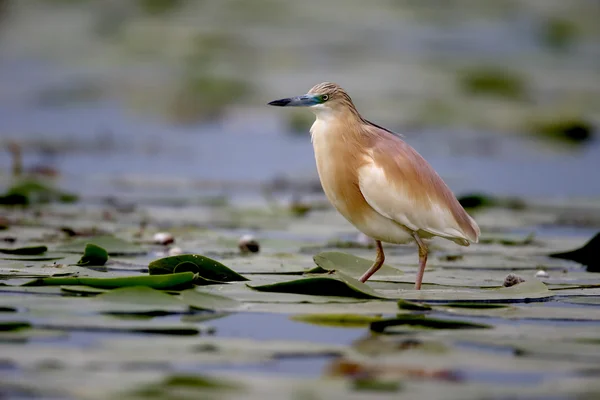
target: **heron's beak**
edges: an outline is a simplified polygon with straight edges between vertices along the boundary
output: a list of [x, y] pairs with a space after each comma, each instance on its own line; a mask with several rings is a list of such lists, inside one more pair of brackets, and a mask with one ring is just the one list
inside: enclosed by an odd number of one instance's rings
[[290, 98], [286, 98], [272, 101], [268, 103], [268, 105], [284, 107], [286, 106], [291, 107], [303, 107], [312, 106], [319, 103], [315, 96], [306, 94], [308, 95], [304, 95]]

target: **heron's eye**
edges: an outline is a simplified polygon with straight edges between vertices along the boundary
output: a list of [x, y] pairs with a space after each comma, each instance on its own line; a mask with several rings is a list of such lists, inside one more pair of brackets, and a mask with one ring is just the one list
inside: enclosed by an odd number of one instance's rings
[[324, 102], [328, 100], [329, 99], [329, 95], [326, 94], [321, 96], [321, 100]]

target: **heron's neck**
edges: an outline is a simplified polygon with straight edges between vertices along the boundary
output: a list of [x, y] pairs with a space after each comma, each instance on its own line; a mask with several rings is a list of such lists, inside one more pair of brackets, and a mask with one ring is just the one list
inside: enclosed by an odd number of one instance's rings
[[359, 114], [348, 109], [337, 109], [323, 108], [321, 109], [315, 109], [314, 111], [316, 118], [311, 128], [311, 137], [314, 141], [315, 135], [348, 135], [358, 131], [358, 126], [362, 122]]

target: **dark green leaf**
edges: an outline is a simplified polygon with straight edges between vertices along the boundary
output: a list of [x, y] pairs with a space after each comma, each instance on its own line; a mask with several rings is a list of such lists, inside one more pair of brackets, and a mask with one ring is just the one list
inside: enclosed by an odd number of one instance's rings
[[189, 261], [185, 261], [176, 265], [174, 269], [173, 268], [173, 273], [186, 272], [200, 273], [200, 268], [194, 263]]
[[25, 328], [27, 328], [31, 327], [31, 324], [27, 322], [23, 321], [0, 321], [0, 332], [13, 331]]
[[[217, 261], [201, 255], [191, 254], [172, 256], [163, 258], [153, 261], [149, 265], [149, 273], [152, 275], [157, 275], [173, 273], [176, 267], [184, 263], [192, 263], [198, 267], [199, 271], [198, 273], [200, 277], [211, 281], [227, 282], [236, 281], [247, 281], [248, 279], [239, 274]], [[192, 268], [187, 264], [184, 265], [179, 268]]]
[[155, 276], [134, 276], [107, 278], [77, 277], [51, 278], [44, 278], [35, 280], [22, 285], [25, 286], [40, 286], [57, 285], [61, 286], [68, 285], [82, 285], [97, 288], [110, 289], [115, 288], [137, 286], [147, 286], [156, 289], [181, 289], [193, 286], [194, 274], [190, 272], [184, 272], [183, 273]]
[[323, 326], [340, 327], [354, 328], [363, 327], [368, 327], [371, 323], [383, 319], [379, 316], [375, 316], [356, 314], [303, 314], [299, 315], [294, 315], [290, 318], [295, 321], [303, 322], [311, 324]]
[[385, 298], [385, 296], [379, 294], [365, 284], [340, 272], [336, 272], [321, 276], [322, 275], [309, 276], [299, 279], [257, 286], [247, 285], [253, 289], [260, 291], [314, 295], [347, 297], [373, 299]]
[[82, 257], [77, 264], [81, 266], [101, 266], [105, 265], [108, 259], [108, 255], [107, 251], [103, 248], [92, 243], [88, 243], [85, 248], [84, 253]]
[[7, 248], [0, 248], [0, 253], [16, 255], [39, 255], [47, 251], [49, 249], [45, 246], [28, 246], [30, 247], [11, 248], [13, 249]]
[[444, 307], [462, 308], [485, 309], [491, 309], [504, 308], [509, 307], [505, 304], [484, 303], [480, 303], [474, 302], [476, 303], [464, 302], [452, 302], [450, 303], [442, 304], [439, 306]]
[[446, 320], [442, 319], [431, 318], [419, 315], [403, 315], [395, 318], [378, 321], [371, 323], [370, 329], [375, 332], [385, 332], [388, 328], [398, 326], [409, 326], [427, 329], [483, 329], [492, 328], [492, 325], [481, 324], [449, 319]]
[[[310, 274], [325, 273], [333, 271], [339, 271], [352, 277], [358, 278], [373, 265], [373, 261], [346, 253], [338, 252], [323, 252], [314, 256], [313, 259], [317, 266], [305, 272]], [[386, 276], [388, 277], [392, 276], [396, 277], [404, 275], [402, 271], [384, 264], [373, 277], [376, 281], [378, 277]]]
[[427, 304], [412, 302], [400, 299], [399, 301], [398, 299], [398, 306], [400, 309], [411, 310], [430, 310], [433, 308]]

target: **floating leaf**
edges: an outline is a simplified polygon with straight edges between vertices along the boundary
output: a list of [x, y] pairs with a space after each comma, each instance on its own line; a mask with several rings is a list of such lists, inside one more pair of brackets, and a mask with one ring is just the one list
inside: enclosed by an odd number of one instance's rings
[[51, 340], [60, 339], [65, 339], [68, 337], [67, 333], [61, 331], [51, 330], [44, 330], [31, 328], [29, 329], [20, 329], [9, 331], [4, 331], [0, 332], [0, 343], [17, 343], [21, 344], [29, 342], [33, 340], [44, 339], [44, 340], [53, 339]]
[[9, 320], [5, 321], [0, 321], [0, 332], [14, 331], [22, 329], [31, 327], [31, 324], [27, 322], [23, 321], [12, 321]]
[[412, 302], [404, 300], [400, 299], [402, 300], [398, 300], [397, 304], [400, 309], [408, 310], [425, 311], [430, 310], [433, 308], [432, 307], [426, 304]]
[[[32, 324], [35, 328], [49, 329], [70, 330], [100, 332], [127, 332], [176, 335], [197, 335], [200, 331], [199, 326], [150, 320], [128, 320], [97, 316], [91, 317], [80, 317], [70, 316], [67, 318], [54, 318], [36, 322]], [[205, 330], [213, 331], [211, 329], [205, 328]]]
[[124, 256], [139, 255], [147, 253], [147, 251], [138, 245], [129, 242], [119, 238], [111, 236], [95, 236], [97, 237], [92, 237], [75, 240], [71, 242], [56, 248], [57, 251], [72, 253], [83, 253], [88, 244], [93, 244], [106, 250], [109, 256]]
[[419, 315], [405, 315], [395, 318], [382, 320], [371, 323], [370, 329], [375, 332], [384, 332], [388, 333], [394, 331], [393, 327], [403, 326], [408, 326], [425, 329], [483, 329], [492, 328], [492, 326], [488, 325], [456, 320], [432, 318]]
[[50, 261], [62, 259], [69, 255], [65, 253], [48, 251], [43, 253], [35, 255], [25, 254], [14, 254], [0, 255], [0, 259], [6, 260], [25, 261]]
[[107, 251], [103, 248], [92, 243], [88, 243], [85, 248], [84, 253], [82, 257], [76, 265], [83, 266], [101, 266], [105, 265], [108, 259], [108, 255]]
[[[153, 261], [149, 264], [149, 273], [152, 275], [159, 275], [173, 273], [176, 267], [190, 269], [189, 263], [196, 265], [199, 270], [198, 274], [202, 278], [212, 281], [224, 282], [239, 281], [245, 281], [249, 280], [217, 261], [201, 255], [193, 254], [183, 254], [185, 255], [172, 256], [163, 258]], [[183, 266], [181, 266], [182, 263], [187, 263]]]
[[173, 296], [146, 286], [135, 286], [115, 289], [99, 295], [94, 298], [94, 301], [112, 303], [117, 303], [118, 307], [114, 310], [109, 311], [112, 313], [133, 313], [153, 315], [167, 313], [182, 313], [188, 310], [188, 306], [184, 302]]
[[[313, 259], [318, 266], [307, 271], [307, 274], [325, 273], [333, 271], [339, 271], [352, 277], [358, 278], [373, 265], [373, 261], [346, 253], [338, 252], [323, 252], [314, 256]], [[384, 264], [373, 277], [374, 280], [384, 277], [396, 277], [404, 275], [402, 271]]]
[[[99, 294], [106, 293], [112, 289], [104, 289], [81, 285], [68, 285], [66, 286], [61, 286], [60, 291], [67, 293], [88, 296], [94, 296]], [[39, 288], [45, 288], [44, 286]]]
[[39, 255], [47, 251], [49, 249], [45, 246], [28, 246], [30, 247], [10, 248], [0, 248], [0, 253], [16, 255]]
[[437, 307], [436, 310], [455, 315], [479, 317], [502, 318], [512, 320], [520, 319], [541, 320], [581, 321], [600, 321], [600, 308], [553, 307], [539, 306], [532, 305], [524, 307], [514, 306], [492, 309], [463, 308], [449, 307]]
[[453, 303], [457, 302], [478, 303], [516, 303], [521, 302], [544, 301], [550, 299], [554, 296], [553, 292], [549, 290], [545, 284], [537, 280], [531, 280], [509, 287], [501, 287], [493, 289], [456, 288], [451, 288], [419, 290], [379, 290], [384, 296], [400, 298], [411, 301], [418, 301], [430, 303]]
[[477, 309], [491, 309], [504, 308], [509, 307], [505, 304], [483, 303], [458, 302], [456, 303], [449, 303], [440, 305], [440, 307], [464, 308]]
[[[355, 303], [364, 302], [364, 299], [334, 296], [309, 295], [290, 293], [266, 292], [257, 291], [251, 288], [244, 283], [232, 283], [224, 285], [216, 285], [203, 287], [198, 291], [209, 293], [224, 295], [235, 299], [239, 301], [255, 303], [272, 303], [279, 304], [302, 303], [313, 303], [317, 304], [334, 303]], [[254, 285], [258, 285], [263, 279], [252, 280]], [[262, 284], [272, 284], [271, 279]]]
[[[600, 306], [600, 297], [586, 296], [576, 297], [578, 296], [574, 296], [572, 297], [568, 297], [564, 299], [561, 300], [562, 302], [569, 303], [586, 305], [595, 306]], [[0, 288], [1, 291], [3, 289], [1, 288]]]
[[173, 268], [173, 273], [186, 272], [200, 273], [200, 268], [195, 263], [187, 261], [185, 261], [176, 265], [174, 269]]
[[107, 289], [136, 286], [147, 286], [156, 289], [176, 289], [187, 288], [193, 285], [194, 274], [190, 272], [182, 272], [184, 273], [154, 276], [132, 276], [108, 278], [78, 277], [50, 278], [43, 278], [34, 280], [23, 285], [24, 286], [40, 286], [57, 285], [61, 286], [68, 285], [81, 285]]
[[208, 310], [226, 310], [228, 311], [241, 309], [243, 304], [232, 298], [220, 295], [198, 291], [194, 289], [189, 289], [181, 292], [181, 301], [194, 308]]
[[569, 251], [549, 254], [550, 257], [571, 260], [581, 264], [587, 266], [587, 271], [592, 272], [600, 272], [600, 232], [599, 232], [583, 246], [577, 249]]
[[[350, 304], [329, 302], [325, 304], [319, 303], [298, 303], [294, 304], [286, 303], [246, 303], [246, 310], [251, 312], [270, 313], [277, 313], [289, 315], [304, 314], [344, 314], [350, 311], [354, 314], [368, 315], [381, 314], [396, 315], [404, 313], [411, 313], [408, 311], [399, 311], [394, 301], [370, 300], [364, 300], [360, 302]], [[351, 298], [342, 298], [346, 300]]]
[[250, 288], [260, 291], [314, 295], [337, 296], [370, 299], [386, 298], [385, 296], [377, 293], [367, 285], [340, 272], [336, 272], [323, 276], [319, 275], [309, 276], [299, 279], [263, 285], [254, 286], [247, 284]]
[[290, 317], [292, 320], [302, 322], [323, 326], [342, 327], [352, 328], [365, 327], [369, 326], [370, 323], [381, 320], [383, 317], [357, 314], [303, 314]]
[[212, 393], [217, 393], [220, 391], [238, 391], [242, 390], [246, 387], [238, 382], [228, 379], [208, 377], [197, 375], [174, 374], [166, 378], [159, 382], [153, 383], [145, 386], [128, 394], [128, 396], [138, 396], [141, 398], [172, 398], [177, 397], [177, 393], [188, 391], [199, 394], [202, 398], [201, 389], [207, 389]]

